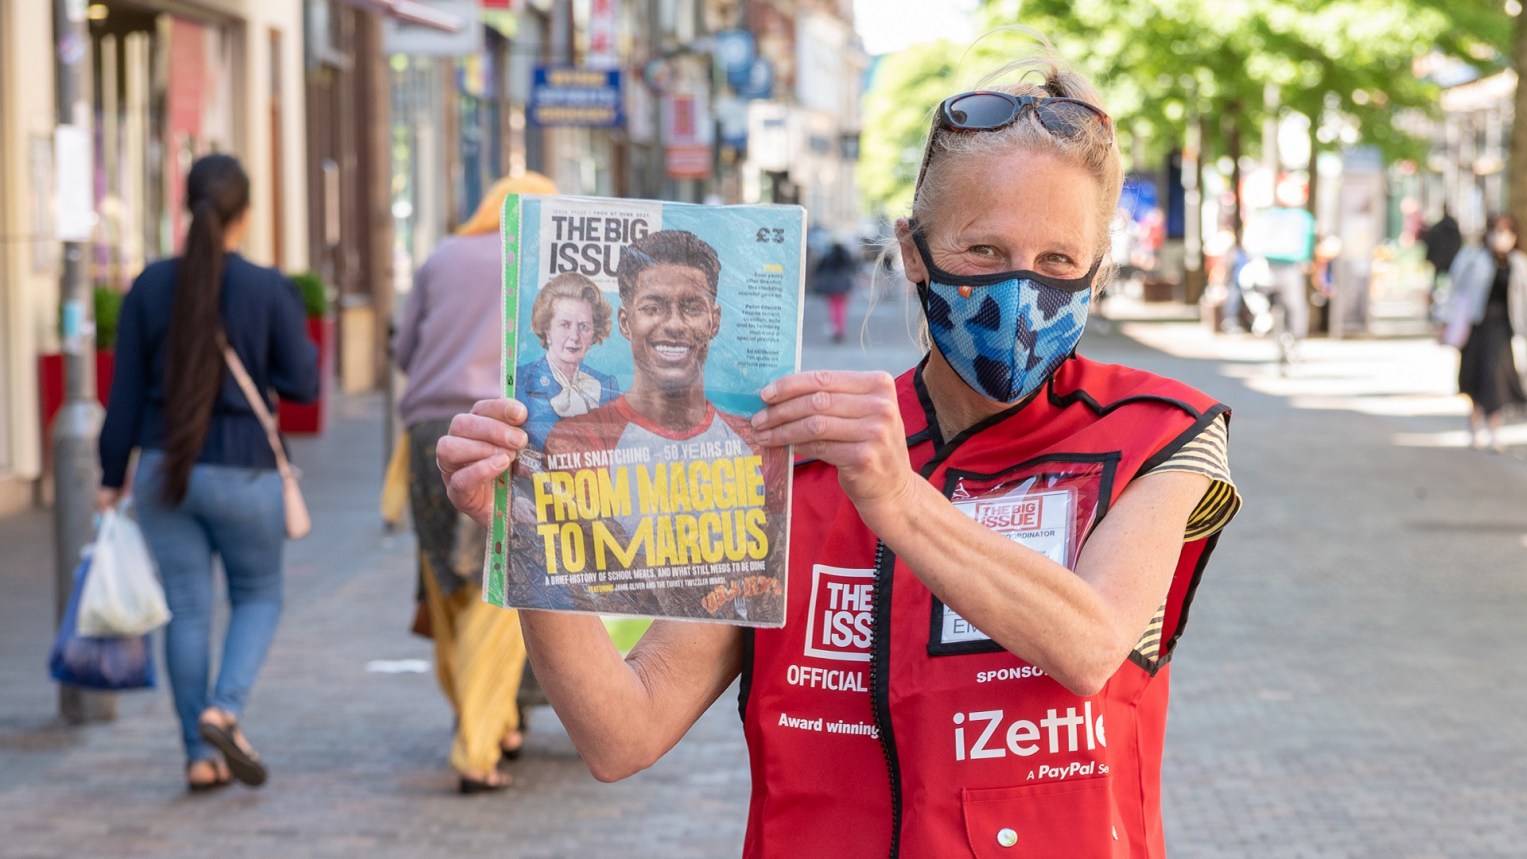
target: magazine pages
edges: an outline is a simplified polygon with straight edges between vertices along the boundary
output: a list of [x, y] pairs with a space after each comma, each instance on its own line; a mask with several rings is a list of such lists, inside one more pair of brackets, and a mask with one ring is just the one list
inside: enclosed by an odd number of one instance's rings
[[799, 369], [805, 211], [795, 206], [710, 206], [624, 199], [512, 196], [504, 204], [504, 391], [526, 405], [529, 445], [497, 487], [484, 590], [487, 601], [508, 607], [719, 621], [752, 626], [783, 626], [791, 478], [791, 451], [755, 445], [749, 419], [763, 405], [757, 393], [767, 382]]

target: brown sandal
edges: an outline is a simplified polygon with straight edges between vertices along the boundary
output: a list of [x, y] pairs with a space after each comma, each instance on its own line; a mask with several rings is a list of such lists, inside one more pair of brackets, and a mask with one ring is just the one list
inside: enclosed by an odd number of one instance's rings
[[250, 786], [260, 786], [266, 781], [268, 774], [258, 755], [243, 736], [236, 722], [228, 716], [226, 725], [208, 720], [205, 714], [199, 722], [199, 730], [201, 737], [224, 754], [233, 777]]
[[485, 780], [462, 775], [459, 779], [459, 792], [464, 795], [472, 795], [481, 793], [502, 791], [508, 788], [512, 782], [512, 778], [508, 774], [494, 771]]

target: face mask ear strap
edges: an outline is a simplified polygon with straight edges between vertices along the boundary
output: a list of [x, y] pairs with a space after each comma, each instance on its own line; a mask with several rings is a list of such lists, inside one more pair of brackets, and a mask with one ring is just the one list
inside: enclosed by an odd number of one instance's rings
[[[925, 272], [931, 276], [929, 269], [931, 265], [931, 255], [927, 250], [926, 243], [922, 237], [921, 230], [915, 218], [908, 218], [907, 225], [915, 246], [924, 265]], [[913, 282], [920, 299], [926, 300], [930, 281], [926, 278], [922, 280]]]

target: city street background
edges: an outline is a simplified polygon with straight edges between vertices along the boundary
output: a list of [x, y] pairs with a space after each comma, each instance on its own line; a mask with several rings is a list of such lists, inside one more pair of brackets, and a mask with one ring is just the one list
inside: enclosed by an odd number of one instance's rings
[[[1267, 340], [1211, 334], [1187, 309], [1113, 300], [1113, 321], [1088, 333], [1082, 352], [1182, 378], [1233, 405], [1231, 465], [1247, 503], [1209, 565], [1176, 659], [1164, 782], [1168, 844], [1173, 857], [1370, 857], [1378, 859], [1521, 857], [1526, 840], [1527, 669], [1519, 657], [1527, 523], [1527, 427], [1510, 426], [1508, 456], [1467, 449], [1462, 402], [1451, 393], [1454, 353], [1418, 336], [1306, 342], [1304, 363], [1280, 378]], [[514, 786], [504, 794], [460, 798], [446, 760], [451, 716], [429, 672], [430, 646], [407, 633], [415, 573], [411, 533], [383, 534], [376, 506], [382, 462], [381, 399], [346, 396], [327, 434], [293, 442], [317, 524], [314, 535], [289, 547], [287, 614], [244, 722], [273, 771], [266, 787], [186, 796], [168, 691], [121, 694], [118, 720], [79, 728], [61, 725], [44, 663], [53, 628], [48, 516], [42, 510], [0, 520], [0, 588], [0, 818], [0, 857], [273, 855], [409, 857], [423, 855], [709, 857], [738, 855], [745, 819], [748, 777], [734, 693], [725, 695], [670, 754], [651, 770], [611, 786], [590, 778], [550, 709], [533, 709], [525, 757], [513, 766]], [[808, 305], [804, 362], [809, 367], [905, 367], [913, 361], [903, 303], [893, 296], [878, 303], [860, 343], [829, 344], [819, 304]], [[868, 312], [861, 290], [852, 321]]]
[[[1082, 353], [1183, 379], [1232, 405], [1231, 464], [1246, 502], [1207, 569], [1176, 657], [1162, 791], [1168, 849], [1178, 859], [1462, 859], [1527, 856], [1527, 668], [1520, 657], [1527, 578], [1527, 422], [1511, 414], [1495, 453], [1472, 448], [1453, 350], [1433, 341], [1453, 288], [1446, 273], [1458, 243], [1479, 244], [1492, 212], [1527, 220], [1527, 124], [1517, 82], [1527, 71], [1524, 0], [1261, 0], [1251, 3], [1115, 0], [196, 0], [0, 0], [0, 589], [0, 859], [231, 856], [727, 857], [741, 850], [749, 780], [734, 691], [723, 697], [664, 761], [614, 786], [595, 782], [549, 708], [536, 708], [507, 793], [463, 798], [447, 759], [453, 716], [433, 678], [431, 643], [409, 634], [416, 580], [412, 529], [384, 530], [377, 507], [386, 448], [397, 428], [389, 338], [421, 265], [467, 219], [499, 177], [541, 172], [564, 194], [701, 203], [798, 204], [808, 211], [808, 271], [834, 241], [868, 255], [909, 209], [934, 108], [1033, 48], [1032, 26], [1099, 87], [1127, 171], [1107, 255], [1132, 278], [1083, 342]], [[242, 255], [293, 276], [327, 385], [318, 405], [281, 411], [317, 527], [287, 551], [285, 617], [243, 722], [273, 771], [268, 785], [189, 797], [165, 670], [157, 690], [116, 695], [116, 720], [73, 725], [46, 668], [66, 558], [88, 539], [97, 445], [87, 401], [108, 391], [122, 297], [147, 263], [179, 254], [187, 230], [186, 170], [212, 151], [238, 157], [252, 180]], [[914, 310], [898, 295], [855, 294], [847, 343], [833, 343], [809, 281], [804, 366], [902, 370], [915, 362]], [[1316, 321], [1295, 365], [1279, 370], [1254, 296], [1282, 280]]]

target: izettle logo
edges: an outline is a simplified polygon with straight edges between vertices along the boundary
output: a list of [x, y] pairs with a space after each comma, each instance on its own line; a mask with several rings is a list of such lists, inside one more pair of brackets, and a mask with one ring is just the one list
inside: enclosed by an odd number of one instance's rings
[[807, 656], [846, 661], [869, 661], [873, 618], [873, 570], [839, 568], [816, 564], [813, 568], [813, 585], [807, 621], [807, 635], [804, 651]]
[[1093, 715], [1092, 700], [1085, 700], [1081, 712], [1070, 706], [1063, 712], [1050, 707], [1038, 721], [1019, 718], [1010, 719], [1004, 710], [977, 711], [969, 713], [958, 712], [953, 715], [955, 760], [1001, 758], [1010, 755], [1026, 757], [1043, 752], [1050, 754], [1073, 753], [1107, 746], [1102, 714]]

